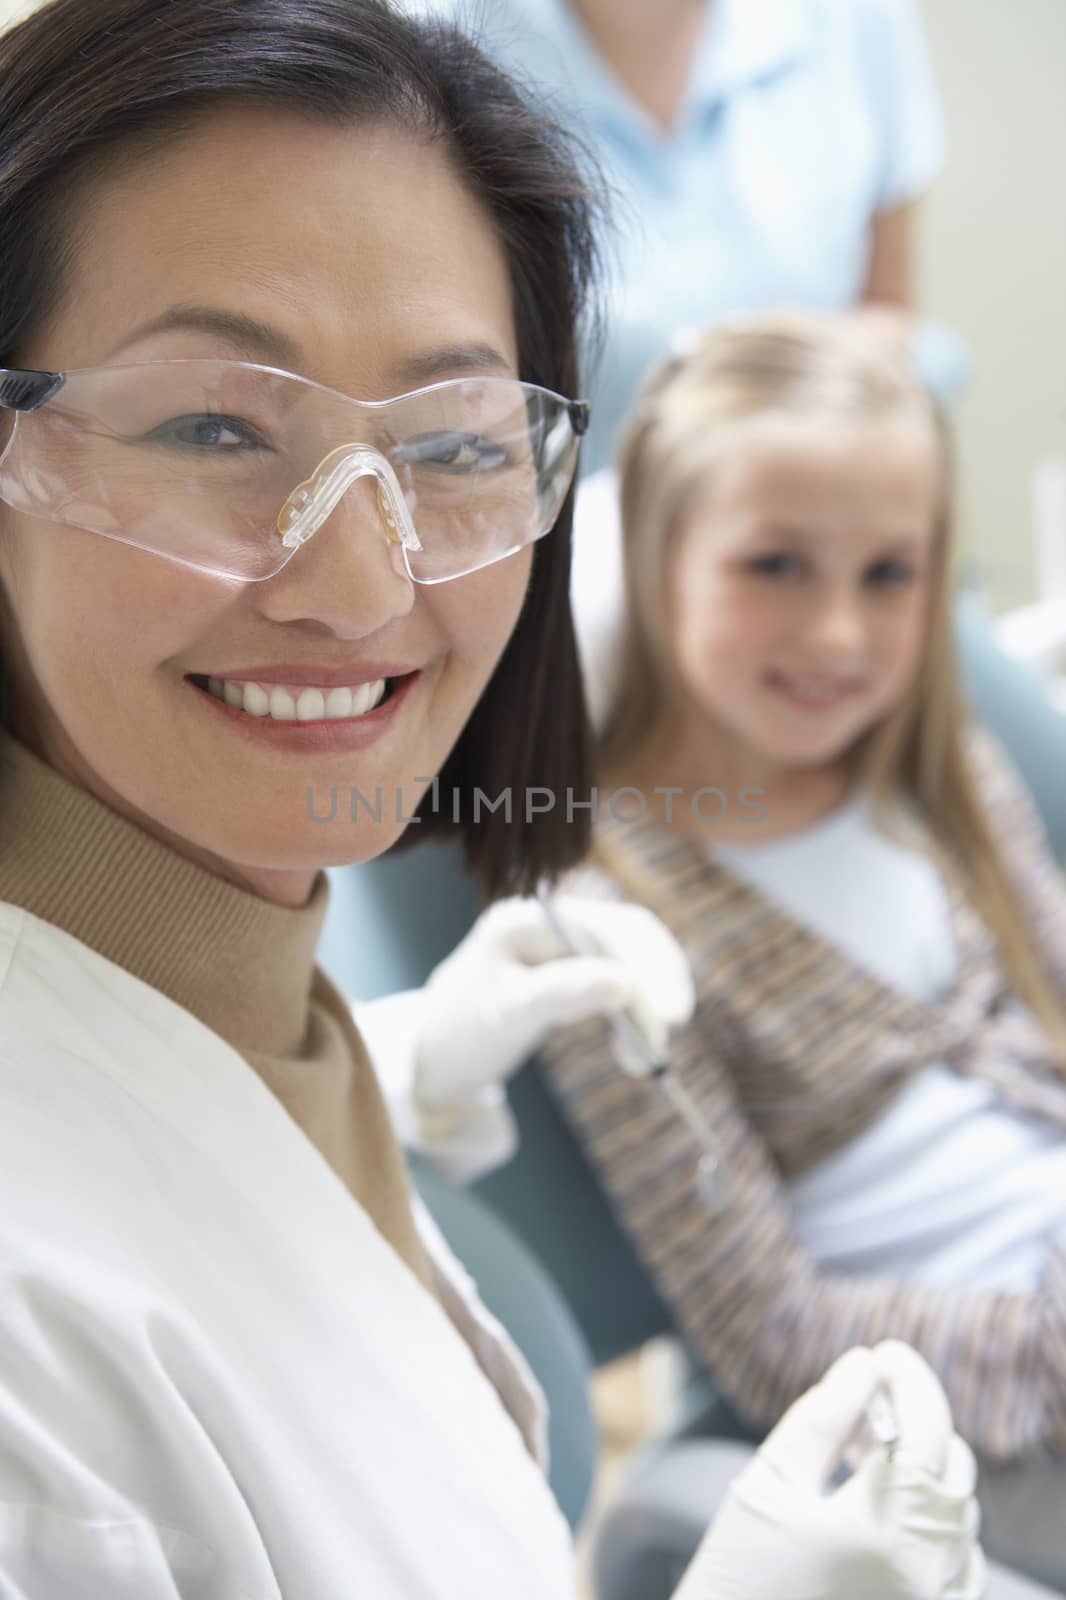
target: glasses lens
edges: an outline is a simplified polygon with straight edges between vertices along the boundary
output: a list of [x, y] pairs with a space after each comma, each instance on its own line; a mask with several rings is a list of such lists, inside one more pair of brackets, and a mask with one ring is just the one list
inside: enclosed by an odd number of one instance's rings
[[553, 524], [573, 476], [578, 446], [565, 401], [543, 390], [504, 379], [456, 380], [385, 403], [358, 403], [290, 375], [238, 362], [182, 361], [70, 373], [58, 394], [38, 410], [20, 414], [0, 465], [0, 498], [20, 510], [113, 537], [190, 565], [248, 581], [277, 573], [290, 554], [278, 531], [278, 513], [329, 452], [349, 443], [380, 450], [398, 478], [422, 549], [408, 551], [411, 576], [431, 583], [475, 570], [540, 537]]
[[286, 555], [275, 527], [277, 509], [300, 475], [298, 419], [305, 387], [289, 377], [239, 363], [188, 361], [71, 373], [54, 399], [40, 409], [20, 416], [8, 455], [0, 465], [0, 496], [19, 509], [110, 536], [180, 561], [244, 579], [262, 578], [280, 567]]
[[408, 552], [409, 571], [418, 582], [437, 582], [477, 570], [540, 538], [554, 523], [573, 477], [578, 445], [566, 402], [545, 390], [505, 379], [459, 380], [402, 398], [383, 410], [387, 438], [382, 447], [399, 479], [422, 549]]

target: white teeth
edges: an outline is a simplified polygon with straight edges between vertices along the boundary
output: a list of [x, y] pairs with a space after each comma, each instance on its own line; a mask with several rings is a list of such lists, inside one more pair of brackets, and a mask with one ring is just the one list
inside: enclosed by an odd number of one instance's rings
[[382, 702], [388, 683], [384, 679], [354, 687], [338, 687], [327, 691], [323, 689], [273, 686], [268, 687], [255, 682], [232, 681], [210, 676], [207, 681], [208, 690], [216, 698], [250, 715], [278, 720], [334, 720], [364, 715]]
[[296, 715], [299, 720], [307, 721], [324, 719], [325, 711], [325, 701], [323, 693], [319, 689], [309, 688], [301, 692], [296, 702]]
[[350, 717], [353, 713], [353, 691], [346, 687], [339, 687], [330, 690], [325, 699], [325, 717], [330, 718], [337, 718]]
[[270, 717], [275, 720], [296, 720], [296, 705], [293, 697], [285, 688], [275, 687], [270, 691]]
[[270, 697], [261, 685], [253, 682], [244, 684], [243, 695], [243, 707], [244, 711], [254, 716], [268, 716], [270, 711]]

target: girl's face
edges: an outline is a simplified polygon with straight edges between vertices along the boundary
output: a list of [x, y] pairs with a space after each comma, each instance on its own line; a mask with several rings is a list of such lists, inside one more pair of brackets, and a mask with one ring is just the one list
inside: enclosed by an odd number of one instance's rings
[[[319, 865], [366, 859], [391, 844], [472, 711], [518, 618], [531, 568], [529, 548], [469, 576], [431, 587], [414, 586], [391, 558], [370, 480], [359, 480], [302, 550], [273, 579], [244, 585], [196, 571], [119, 542], [0, 508], [3, 662], [13, 696], [13, 730], [55, 767], [194, 859], [281, 902], [300, 904]], [[77, 216], [71, 270], [62, 305], [18, 357], [25, 367], [50, 370], [196, 358], [265, 361], [357, 398], [384, 399], [436, 381], [473, 374], [518, 376], [508, 267], [490, 221], [453, 174], [440, 148], [385, 126], [336, 127], [246, 105], [218, 113], [162, 154], [94, 185]], [[256, 679], [300, 685], [399, 679], [403, 686], [353, 734], [324, 741], [296, 722], [283, 724], [226, 707], [192, 679]], [[219, 315], [245, 319], [247, 330], [220, 331]], [[352, 822], [352, 790], [367, 798]], [[174, 326], [143, 331], [178, 313]]]
[[736, 748], [781, 771], [831, 766], [899, 701], [914, 677], [923, 641], [934, 560], [941, 468], [930, 426], [903, 414], [886, 422], [777, 418], [738, 425], [715, 470], [713, 484], [685, 518], [671, 552], [668, 580], [682, 721], [727, 739]]

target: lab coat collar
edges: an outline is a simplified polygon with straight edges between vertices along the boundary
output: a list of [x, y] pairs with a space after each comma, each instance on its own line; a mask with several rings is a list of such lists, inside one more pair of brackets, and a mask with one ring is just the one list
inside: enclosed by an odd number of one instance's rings
[[269, 1214], [271, 1229], [302, 1253], [311, 1245], [324, 1262], [372, 1257], [414, 1316], [436, 1318], [442, 1309], [477, 1357], [537, 1461], [547, 1464], [547, 1434], [543, 1398], [532, 1372], [503, 1328], [478, 1299], [474, 1286], [418, 1197], [412, 1196], [414, 1218], [434, 1276], [436, 1302], [245, 1060], [229, 1044], [186, 1010], [62, 930], [13, 905], [0, 900], [0, 1053], [15, 1040], [22, 1059], [74, 1058], [119, 1089], [123, 1098], [144, 1108], [154, 1122], [165, 1124], [212, 1170], [221, 1171], [257, 1214]]

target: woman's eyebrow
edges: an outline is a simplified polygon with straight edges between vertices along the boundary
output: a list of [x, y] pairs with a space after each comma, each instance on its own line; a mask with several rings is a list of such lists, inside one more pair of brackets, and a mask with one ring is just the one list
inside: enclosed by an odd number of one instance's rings
[[[111, 357], [140, 341], [158, 333], [177, 330], [206, 333], [274, 364], [300, 372], [304, 354], [296, 341], [272, 326], [246, 314], [205, 305], [177, 305], [141, 325], [110, 351]], [[440, 347], [405, 359], [392, 370], [399, 384], [424, 382], [455, 372], [490, 372], [514, 375], [513, 365], [501, 351], [486, 343], [477, 341]]]
[[141, 325], [110, 352], [111, 356], [154, 334], [176, 330], [185, 330], [206, 333], [223, 339], [232, 345], [255, 354], [275, 364], [297, 368], [302, 358], [302, 353], [298, 344], [279, 330], [246, 314], [209, 306], [193, 305], [178, 305]]
[[442, 347], [417, 355], [402, 362], [392, 370], [400, 382], [412, 382], [440, 377], [457, 371], [492, 372], [514, 375], [513, 365], [500, 351], [485, 343], [476, 342]]

